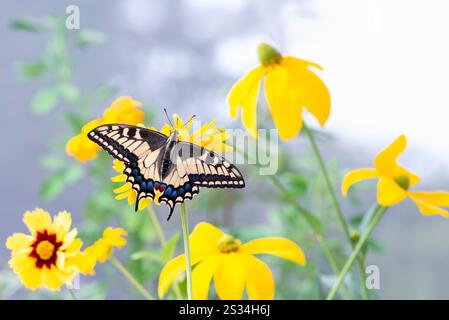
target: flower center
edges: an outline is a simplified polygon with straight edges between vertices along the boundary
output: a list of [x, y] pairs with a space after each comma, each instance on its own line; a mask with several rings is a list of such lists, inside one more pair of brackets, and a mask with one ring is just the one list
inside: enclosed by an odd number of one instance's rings
[[218, 247], [219, 251], [222, 253], [228, 253], [237, 252], [239, 249], [241, 244], [240, 240], [239, 240], [235, 238], [230, 235], [225, 235], [219, 240]]
[[281, 55], [276, 49], [269, 45], [265, 43], [261, 43], [258, 47], [258, 54], [260, 63], [264, 66], [267, 66], [278, 63], [280, 62], [282, 57]]
[[36, 252], [38, 255], [40, 259], [45, 260], [45, 261], [50, 259], [53, 256], [55, 248], [54, 244], [47, 240], [43, 240], [38, 244], [36, 248]]
[[410, 186], [410, 180], [407, 176], [403, 175], [400, 175], [396, 177], [395, 176], [394, 181], [404, 190], [408, 190]]

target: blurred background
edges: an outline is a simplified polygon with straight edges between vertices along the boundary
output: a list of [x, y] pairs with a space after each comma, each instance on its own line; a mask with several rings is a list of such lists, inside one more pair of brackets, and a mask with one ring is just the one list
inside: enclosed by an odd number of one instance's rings
[[[162, 107], [185, 118], [196, 113], [204, 122], [217, 118], [219, 127], [241, 127], [228, 117], [225, 97], [232, 84], [257, 62], [256, 47], [262, 41], [273, 44], [283, 53], [319, 63], [325, 69], [321, 74], [332, 95], [332, 113], [318, 143], [332, 169], [336, 189], [343, 174], [351, 168], [370, 165], [374, 155], [402, 133], [408, 136], [409, 148], [400, 161], [423, 178], [421, 190], [449, 189], [449, 147], [447, 77], [449, 73], [449, 22], [447, 15], [449, 4], [445, 1], [337, 1], [149, 0], [117, 1], [21, 1], [0, 2], [0, 85], [2, 96], [0, 124], [3, 146], [0, 162], [1, 213], [0, 236], [2, 244], [11, 233], [25, 231], [21, 221], [23, 212], [39, 205], [54, 214], [63, 209], [71, 211], [84, 239], [95, 239], [107, 225], [123, 226], [132, 234], [130, 244], [120, 255], [124, 260], [146, 247], [156, 246], [154, 233], [147, 217], [114, 200], [109, 177], [113, 175], [109, 160], [106, 156], [88, 165], [80, 165], [63, 153], [65, 141], [78, 132], [83, 122], [96, 117], [119, 95], [128, 95], [143, 102], [146, 113], [146, 125], [161, 126], [164, 121]], [[380, 290], [371, 293], [373, 297], [388, 299], [449, 299], [448, 249], [449, 222], [438, 216], [424, 218], [412, 203], [407, 201], [390, 209], [376, 230], [376, 243], [366, 262], [380, 267]], [[296, 266], [269, 259], [277, 275], [277, 299], [320, 299], [320, 285], [325, 286], [330, 274], [301, 221], [280, 198], [264, 200], [271, 188], [247, 166], [248, 188], [240, 192], [202, 192], [190, 206], [191, 228], [196, 221], [207, 219], [247, 239], [276, 233], [295, 238], [319, 264], [323, 275], [317, 288], [310, 278], [316, 270], [295, 270]], [[300, 137], [282, 145], [280, 174], [312, 211], [319, 201], [328, 232], [336, 241], [335, 250], [345, 250], [337, 222], [323, 193], [324, 185], [307, 141]], [[82, 278], [80, 296], [87, 298], [127, 298], [134, 291], [106, 265], [95, 278]], [[23, 290], [7, 266], [9, 251], [0, 245], [0, 298], [63, 298], [65, 294], [30, 293]], [[358, 199], [342, 200], [347, 217], [355, 217], [375, 201], [374, 184], [366, 183], [354, 193]], [[133, 272], [152, 289], [161, 266], [135, 255], [128, 263]], [[70, 3], [80, 7], [81, 30], [61, 30], [66, 8]], [[157, 207], [157, 211], [168, 237], [181, 230], [178, 216], [166, 223], [167, 207]], [[63, 57], [50, 67], [46, 62], [51, 55]], [[95, 179], [91, 172], [101, 167], [103, 179]], [[115, 286], [108, 280], [115, 276], [118, 280]], [[291, 176], [294, 168], [301, 175]], [[267, 114], [261, 121], [270, 121]]]

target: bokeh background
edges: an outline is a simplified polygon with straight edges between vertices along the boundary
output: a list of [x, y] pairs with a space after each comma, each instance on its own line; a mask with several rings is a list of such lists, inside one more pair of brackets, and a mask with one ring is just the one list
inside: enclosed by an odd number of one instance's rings
[[[449, 147], [447, 77], [449, 73], [449, 22], [447, 15], [449, 4], [445, 1], [359, 1], [280, 1], [208, 0], [58, 1], [22, 1], [0, 1], [0, 74], [1, 106], [0, 131], [2, 138], [0, 193], [1, 205], [0, 241], [4, 242], [11, 233], [25, 230], [20, 220], [24, 211], [39, 206], [53, 213], [63, 209], [71, 210], [77, 223], [83, 223], [86, 201], [95, 183], [88, 177], [76, 179], [53, 197], [42, 197], [42, 186], [51, 171], [41, 160], [56, 150], [51, 145], [68, 132], [63, 110], [69, 104], [62, 100], [48, 114], [35, 114], [30, 106], [36, 93], [55, 81], [52, 77], [28, 79], [20, 73], [20, 61], [35, 61], [45, 52], [49, 35], [41, 32], [21, 32], [10, 27], [11, 21], [18, 19], [42, 19], [51, 15], [64, 18], [66, 5], [79, 5], [81, 15], [81, 30], [69, 31], [67, 37], [86, 29], [99, 31], [89, 39], [96, 45], [67, 47], [74, 62], [72, 79], [81, 94], [98, 90], [107, 94], [91, 103], [86, 117], [96, 117], [118, 95], [130, 95], [143, 102], [152, 117], [151, 125], [161, 125], [164, 121], [161, 111], [162, 106], [185, 117], [194, 113], [207, 122], [217, 117], [220, 127], [239, 126], [228, 118], [225, 97], [231, 85], [249, 68], [257, 63], [256, 46], [261, 41], [272, 43], [284, 53], [319, 63], [325, 68], [321, 75], [332, 95], [332, 112], [320, 146], [330, 163], [335, 165], [336, 177], [350, 168], [369, 165], [374, 154], [402, 133], [408, 135], [409, 147], [401, 162], [424, 178], [422, 188], [447, 190], [449, 186]], [[368, 256], [368, 264], [378, 265], [381, 272], [381, 289], [374, 293], [376, 297], [388, 299], [449, 298], [449, 256], [447, 246], [449, 239], [449, 222], [440, 217], [423, 217], [409, 201], [391, 208], [378, 227], [376, 236], [383, 249]], [[206, 217], [212, 217], [230, 229], [255, 224], [269, 228], [276, 205], [267, 206], [256, 197], [258, 181], [256, 177], [232, 209], [209, 209], [206, 204], [192, 214], [192, 223]], [[2, 298], [31, 297], [18, 287], [6, 266], [10, 254], [2, 244], [0, 252]], [[292, 152], [286, 154], [294, 166], [303, 156], [308, 166], [313, 168], [313, 157], [308, 158], [309, 145], [299, 138], [283, 145]], [[374, 200], [374, 192], [368, 187], [360, 192], [359, 208], [368, 208]], [[169, 235], [180, 230], [179, 218], [162, 225]], [[125, 297], [127, 293], [119, 289], [88, 297]], [[348, 216], [360, 210], [346, 203], [344, 207]], [[163, 221], [166, 207], [156, 208]], [[143, 219], [127, 211], [127, 219]], [[283, 298], [302, 298], [284, 293]], [[203, 197], [214, 196], [207, 192]]]

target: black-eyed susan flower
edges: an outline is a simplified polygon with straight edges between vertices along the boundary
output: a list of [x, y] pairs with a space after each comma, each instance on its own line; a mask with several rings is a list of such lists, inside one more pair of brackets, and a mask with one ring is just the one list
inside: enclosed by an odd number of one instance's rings
[[379, 179], [377, 187], [377, 201], [380, 205], [385, 207], [394, 205], [406, 199], [407, 197], [414, 201], [421, 213], [425, 215], [430, 215], [439, 214], [445, 217], [449, 217], [449, 212], [439, 207], [445, 207], [449, 206], [449, 192], [443, 191], [435, 191], [431, 192], [423, 191], [410, 191], [409, 189], [420, 181], [420, 178], [397, 163], [398, 156], [405, 150], [407, 141], [405, 136], [401, 135], [390, 145], [376, 156], [374, 160], [374, 168], [362, 168], [351, 171], [344, 177], [342, 185], [342, 193], [345, 197], [352, 184], [368, 179]]
[[[86, 274], [92, 272], [93, 265], [86, 264], [82, 258], [80, 250], [82, 246], [82, 242], [77, 236], [77, 228], [71, 229], [71, 214], [65, 211], [60, 212], [52, 219], [48, 212], [38, 208], [33, 211], [28, 211], [24, 214], [23, 221], [29, 230], [31, 234], [15, 233], [6, 240], [6, 247], [11, 250], [11, 259], [8, 261], [10, 266], [19, 277], [26, 288], [33, 290], [41, 287], [45, 287], [53, 291], [59, 290], [62, 285], [71, 283], [74, 276], [79, 272]], [[84, 263], [81, 268], [80, 263]]]
[[[189, 237], [191, 248], [191, 262], [194, 267], [192, 274], [193, 295], [194, 299], [207, 299], [211, 280], [213, 279], [216, 291], [220, 299], [241, 299], [245, 288], [249, 299], [273, 299], [275, 291], [275, 284], [271, 270], [266, 264], [253, 255], [260, 254], [271, 254], [302, 265], [306, 265], [306, 258], [301, 248], [288, 239], [274, 237], [257, 239], [243, 244], [237, 239], [210, 224], [201, 221], [194, 229]], [[159, 278], [158, 293], [160, 299], [164, 296], [173, 282], [186, 268], [185, 255], [180, 255], [168, 262], [162, 270]]]
[[136, 125], [143, 122], [144, 114], [140, 108], [141, 104], [139, 101], [134, 100], [130, 97], [124, 96], [117, 99], [105, 110], [102, 117], [91, 121], [84, 125], [80, 133], [69, 140], [66, 145], [66, 153], [81, 162], [86, 162], [95, 159], [99, 150], [102, 148], [96, 144], [89, 139], [88, 140], [87, 134], [93, 129], [104, 124], [116, 123], [121, 124]]
[[228, 101], [230, 116], [235, 119], [238, 115], [239, 109], [242, 108], [242, 121], [244, 126], [253, 136], [257, 138], [257, 104], [259, 93], [260, 84], [264, 79], [264, 90], [266, 99], [281, 139], [286, 140], [293, 138], [300, 132], [303, 124], [302, 116], [303, 108], [307, 109], [323, 127], [328, 118], [330, 111], [330, 95], [324, 83], [309, 67], [322, 70], [318, 64], [289, 56], [284, 56], [271, 46], [261, 43], [258, 50], [260, 65], [252, 69], [234, 84], [228, 95]]
[[[192, 116], [186, 123], [177, 115], [173, 115], [173, 125], [165, 123], [159, 131], [163, 134], [169, 136], [174, 130], [178, 130], [178, 139], [181, 141], [189, 142], [203, 147], [214, 152], [226, 152], [233, 149], [225, 142], [229, 138], [229, 134], [225, 131], [215, 127], [216, 120], [209, 123], [206, 123], [196, 130], [192, 132]], [[116, 195], [115, 199], [118, 200], [127, 199], [128, 204], [131, 205], [136, 201], [137, 193], [132, 187], [131, 183], [127, 182], [127, 177], [124, 173], [125, 167], [124, 163], [115, 159], [113, 165], [113, 169], [120, 174], [110, 179], [114, 182], [121, 183], [126, 182], [125, 184], [113, 190]], [[152, 202], [151, 198], [144, 198], [139, 201], [138, 210], [141, 211]], [[154, 203], [159, 205], [159, 194], [157, 194], [154, 199]], [[158, 130], [155, 128], [148, 128], [152, 130]]]

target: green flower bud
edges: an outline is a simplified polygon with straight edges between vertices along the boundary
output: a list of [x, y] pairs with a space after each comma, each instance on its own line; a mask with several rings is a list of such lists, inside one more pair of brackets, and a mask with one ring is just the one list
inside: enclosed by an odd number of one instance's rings
[[403, 175], [402, 175], [395, 177], [394, 180], [402, 189], [407, 190], [409, 189], [410, 185], [410, 180], [407, 176]]
[[282, 57], [281, 55], [276, 49], [269, 45], [265, 43], [261, 43], [258, 47], [258, 54], [260, 63], [264, 66], [268, 66], [277, 63], [279, 63]]

